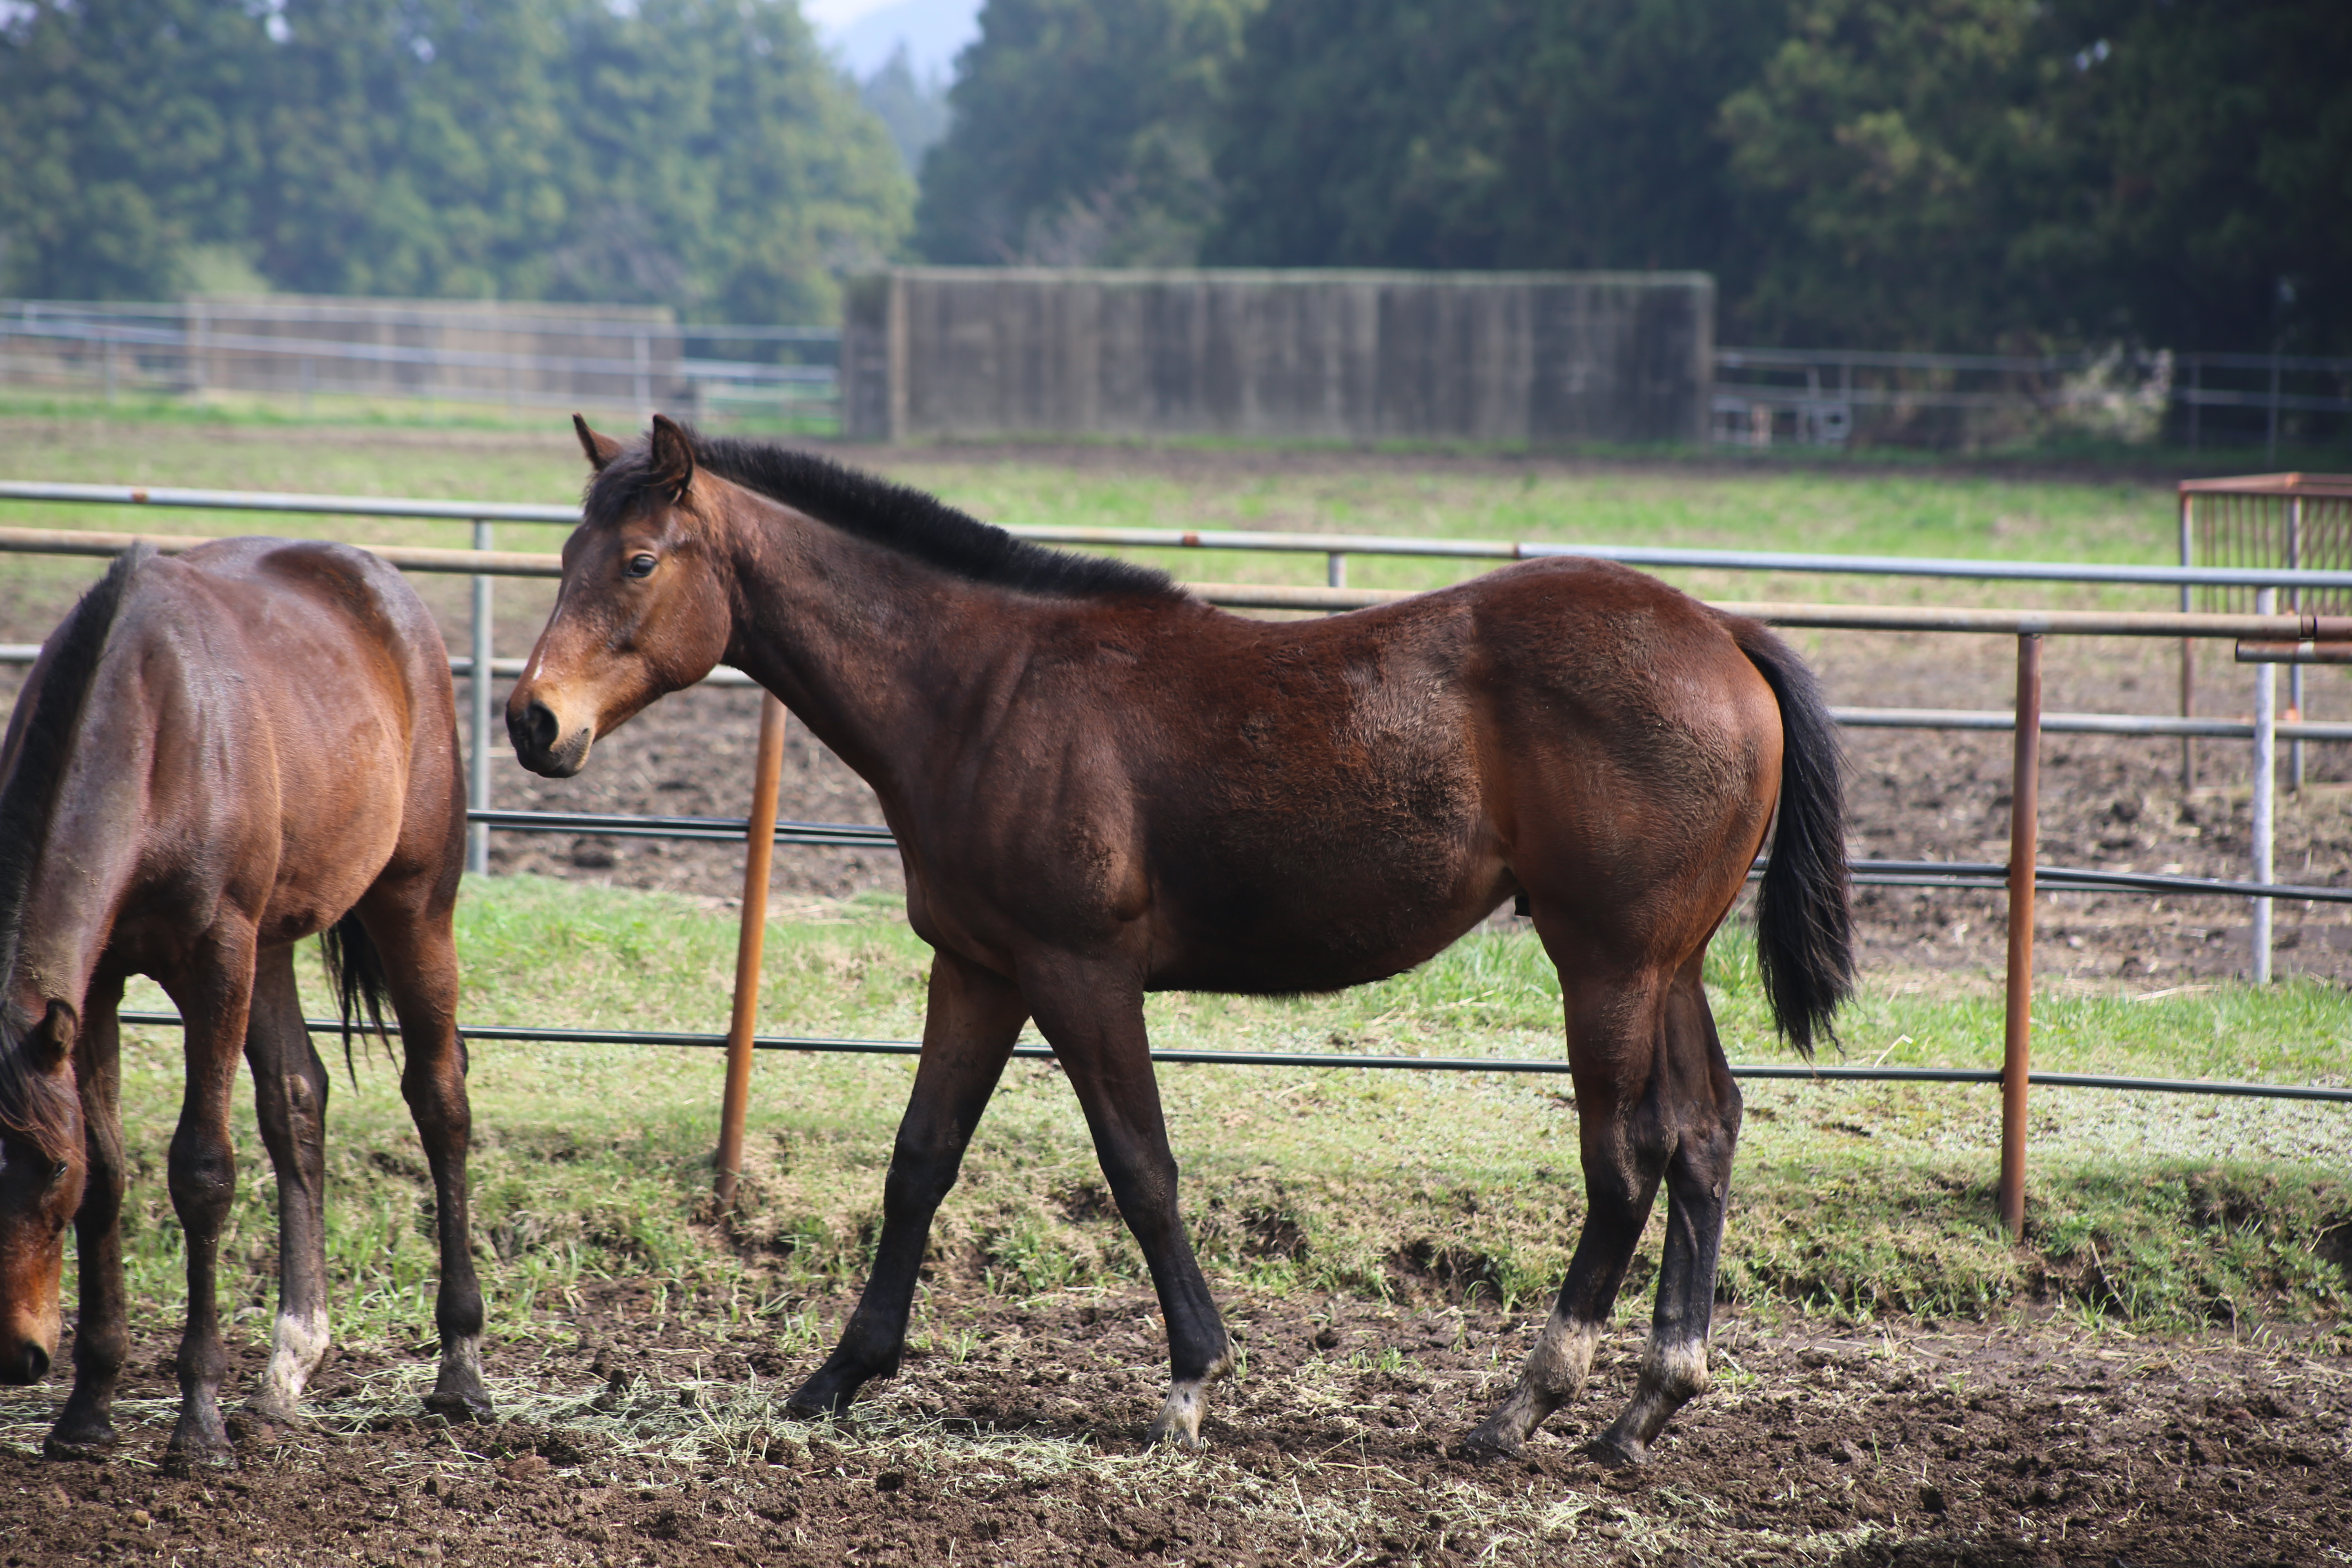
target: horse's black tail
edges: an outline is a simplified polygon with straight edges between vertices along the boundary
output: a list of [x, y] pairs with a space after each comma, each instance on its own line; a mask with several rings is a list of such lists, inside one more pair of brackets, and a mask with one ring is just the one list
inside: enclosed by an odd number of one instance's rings
[[1817, 1035], [1835, 1040], [1830, 1019], [1853, 988], [1853, 970], [1850, 881], [1845, 855], [1842, 744], [1813, 673], [1787, 644], [1759, 622], [1729, 619], [1728, 629], [1771, 689], [1781, 710], [1783, 734], [1782, 775], [1773, 843], [1756, 903], [1756, 939], [1759, 971], [1778, 1029], [1808, 1058]]
[[349, 911], [319, 936], [322, 956], [338, 1006], [348, 1073], [356, 1080], [352, 1041], [354, 1028], [363, 1007], [373, 1031], [390, 1044], [383, 1012], [389, 1001], [388, 979], [383, 958], [355, 911]]

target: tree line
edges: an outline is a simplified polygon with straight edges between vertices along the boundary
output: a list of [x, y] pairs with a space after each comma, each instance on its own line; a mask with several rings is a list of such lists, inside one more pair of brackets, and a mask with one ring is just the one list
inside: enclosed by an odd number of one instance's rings
[[0, 13], [0, 293], [37, 297], [158, 299], [189, 289], [265, 287], [317, 293], [659, 302], [702, 320], [811, 321], [834, 316], [840, 273], [896, 256], [908, 225], [914, 189], [887, 132], [823, 53], [791, 0], [15, 0]]
[[1751, 343], [1993, 351], [2124, 342], [2175, 348], [2352, 354], [2352, 6], [2342, 0], [990, 0], [950, 94], [951, 127], [923, 164], [915, 244], [935, 261], [1496, 268], [1705, 268], [1719, 279], [1725, 336]]
[[899, 62], [860, 88], [827, 60], [790, 0], [0, 0], [0, 294], [133, 300], [203, 289], [671, 303], [692, 320], [828, 321], [843, 273], [885, 262], [1706, 269], [1719, 279], [1725, 338], [1759, 343], [2002, 351], [2095, 344], [2352, 354], [2352, 5], [2344, 0], [988, 0], [945, 106]]

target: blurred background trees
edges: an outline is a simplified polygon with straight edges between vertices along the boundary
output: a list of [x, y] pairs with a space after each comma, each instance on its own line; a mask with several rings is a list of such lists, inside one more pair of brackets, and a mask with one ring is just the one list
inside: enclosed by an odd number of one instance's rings
[[0, 18], [0, 293], [37, 297], [160, 298], [185, 289], [261, 286], [323, 293], [658, 302], [701, 319], [823, 320], [835, 311], [839, 272], [894, 256], [911, 215], [913, 186], [887, 132], [822, 53], [793, 0], [644, 0], [620, 10], [596, 0], [291, 0], [247, 5], [215, 0], [23, 0]]
[[130, 298], [201, 288], [663, 302], [698, 318], [828, 320], [843, 272], [889, 259], [1047, 264], [1705, 268], [1719, 279], [1727, 340], [1824, 346], [2011, 350], [2112, 343], [2352, 354], [2352, 5], [2341, 0], [988, 0], [948, 86], [900, 56], [855, 81], [783, 0], [13, 0], [0, 7], [0, 294]]

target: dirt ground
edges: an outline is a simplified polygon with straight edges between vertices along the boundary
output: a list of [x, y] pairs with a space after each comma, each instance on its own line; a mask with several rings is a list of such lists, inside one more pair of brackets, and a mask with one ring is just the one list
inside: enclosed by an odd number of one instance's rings
[[[179, 1478], [156, 1468], [174, 1410], [166, 1341], [138, 1344], [114, 1463], [47, 1462], [33, 1456], [60, 1390], [0, 1391], [0, 1564], [14, 1568], [97, 1563], [1774, 1563], [2141, 1565], [2341, 1563], [2352, 1527], [2352, 1358], [2288, 1342], [2163, 1342], [2059, 1327], [1913, 1324], [1859, 1333], [1732, 1317], [1717, 1325], [1717, 1389], [1684, 1411], [1642, 1471], [1605, 1472], [1580, 1453], [1629, 1392], [1639, 1340], [1627, 1331], [1604, 1348], [1593, 1387], [1512, 1462], [1478, 1467], [1453, 1457], [1457, 1438], [1507, 1386], [1538, 1319], [1445, 1305], [1236, 1297], [1227, 1302], [1248, 1354], [1244, 1377], [1219, 1389], [1197, 1458], [1142, 1447], [1166, 1377], [1160, 1320], [1147, 1295], [1077, 1293], [1024, 1301], [975, 1295], [929, 1297], [929, 1346], [842, 1424], [782, 1421], [775, 1400], [822, 1351], [778, 1349], [775, 1325], [698, 1326], [619, 1287], [581, 1301], [574, 1342], [494, 1346], [489, 1365], [506, 1421], [454, 1429], [419, 1413], [429, 1364], [343, 1354], [320, 1378], [310, 1427], [242, 1432], [240, 1468]], [[792, 1321], [826, 1337], [846, 1302], [821, 1300]]]

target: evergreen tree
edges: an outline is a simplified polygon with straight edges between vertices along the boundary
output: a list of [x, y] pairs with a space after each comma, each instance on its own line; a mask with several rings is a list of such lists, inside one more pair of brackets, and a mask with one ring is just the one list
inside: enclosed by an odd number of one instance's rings
[[949, 118], [945, 83], [935, 76], [919, 80], [903, 40], [882, 65], [859, 86], [860, 101], [886, 124], [909, 174], [919, 171], [925, 153], [945, 135]]
[[1239, 54], [1244, 26], [1260, 0], [990, 0], [981, 15], [981, 37], [960, 58], [949, 133], [926, 157], [917, 216], [917, 247], [934, 261], [972, 263], [1023, 261], [1084, 265], [1182, 265], [1192, 262], [1218, 207], [1210, 163], [1211, 140], [1224, 79]]
[[243, 109], [266, 77], [268, 40], [260, 19], [220, 0], [23, 0], [0, 11], [0, 291], [16, 295], [151, 300], [173, 292], [192, 247], [245, 241], [250, 187], [258, 166], [254, 124]]
[[1717, 103], [1753, 77], [1778, 38], [1783, 0], [1274, 0], [1250, 28], [1244, 65], [1234, 73], [1216, 164], [1226, 199], [1211, 253], [1233, 263], [1475, 268], [1706, 268], [1737, 275], [1743, 255], [1729, 202], [1726, 149], [1713, 132]]

